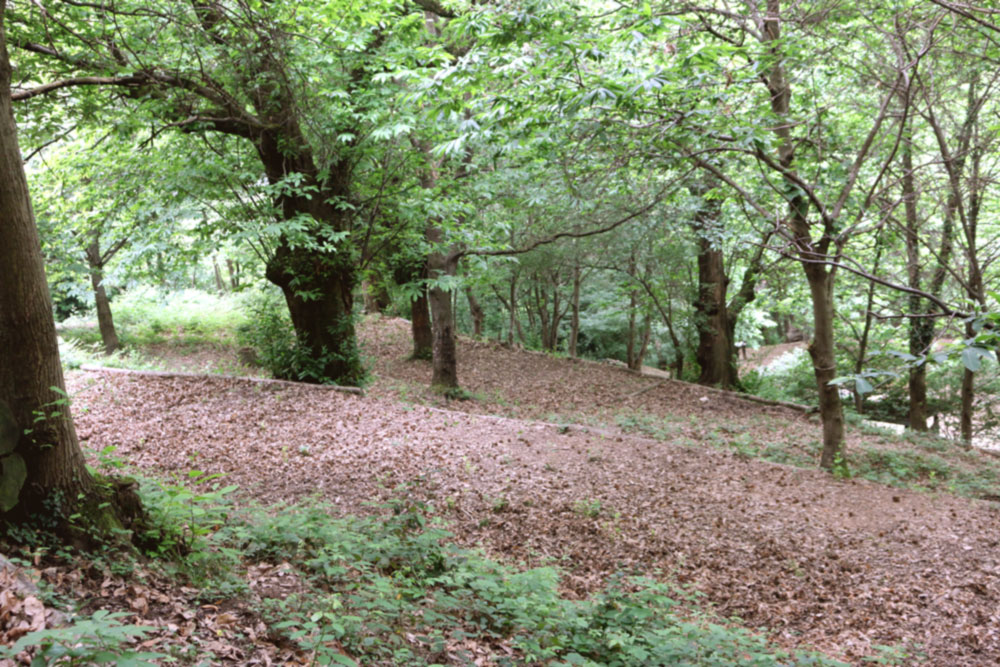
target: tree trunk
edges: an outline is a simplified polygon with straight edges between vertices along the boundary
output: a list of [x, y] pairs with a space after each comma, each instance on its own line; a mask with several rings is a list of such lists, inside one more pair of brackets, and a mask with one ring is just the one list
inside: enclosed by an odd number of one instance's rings
[[[906, 221], [905, 245], [906, 249], [908, 286], [918, 290], [922, 287], [920, 259], [919, 221], [912, 155], [912, 135], [908, 129], [902, 149], [903, 174], [902, 179], [904, 208]], [[908, 427], [915, 431], [924, 432], [928, 430], [928, 420], [926, 370], [927, 362], [910, 366], [908, 377], [909, 404], [908, 409]], [[933, 339], [934, 323], [930, 317], [918, 317], [927, 310], [922, 298], [914, 293], [908, 297], [908, 311], [913, 316], [908, 323], [908, 336], [909, 354], [919, 358], [928, 353]]]
[[633, 364], [629, 366], [632, 370], [640, 372], [644, 363], [651, 337], [651, 319], [647, 316], [644, 320], [643, 330], [641, 342]]
[[678, 380], [683, 380], [684, 376], [684, 353], [681, 342], [675, 331], [672, 319], [672, 306], [668, 294], [667, 311], [664, 318], [667, 326], [672, 345], [674, 349], [674, 360], [673, 364], [674, 370], [674, 378]]
[[568, 353], [571, 358], [576, 358], [578, 353], [577, 348], [580, 320], [580, 295], [582, 282], [581, 273], [579, 265], [575, 265], [573, 269], [573, 288], [571, 300], [571, 309], [570, 336], [568, 346]]
[[14, 523], [40, 516], [59, 527], [73, 542], [86, 543], [96, 536], [109, 534], [119, 524], [111, 509], [101, 504], [93, 478], [88, 471], [77, 438], [66, 395], [54, 321], [41, 252], [41, 247], [28, 192], [11, 104], [10, 88], [11, 70], [7, 52], [3, 19], [6, 1], [0, 0], [0, 397], [0, 420], [8, 423], [0, 431], [0, 460], [3, 492], [0, 496], [0, 516]]
[[730, 335], [731, 328], [727, 305], [728, 278], [725, 272], [723, 250], [718, 243], [722, 200], [717, 198], [705, 200], [704, 196], [711, 188], [709, 183], [690, 187], [691, 194], [702, 199], [694, 218], [694, 230], [697, 236], [699, 250], [697, 259], [698, 271], [698, 289], [694, 305], [699, 341], [696, 351], [696, 359], [700, 367], [699, 384], [729, 389], [739, 384], [734, 343]]
[[369, 278], [362, 281], [362, 292], [364, 300], [365, 314], [384, 314], [391, 304], [391, 298], [383, 280], [380, 276], [377, 280], [373, 280]]
[[823, 265], [804, 264], [813, 304], [814, 336], [808, 347], [813, 364], [819, 396], [820, 413], [823, 426], [823, 448], [820, 466], [831, 470], [845, 464], [843, 448], [844, 438], [844, 424], [842, 404], [839, 393], [839, 386], [829, 384], [836, 376], [836, 364], [833, 329], [834, 319], [834, 308], [832, 291], [833, 283], [832, 276]]
[[[844, 469], [846, 462], [843, 409], [837, 386], [828, 384], [836, 375], [834, 339], [834, 304], [832, 291], [835, 273], [823, 264], [835, 234], [831, 220], [825, 221], [819, 241], [814, 243], [808, 215], [811, 205], [794, 178], [794, 145], [788, 123], [778, 122], [774, 130], [778, 143], [778, 160], [784, 172], [788, 205], [788, 214], [785, 224], [790, 233], [809, 285], [813, 309], [814, 336], [809, 348], [818, 389], [820, 413], [823, 426], [823, 444], [821, 466], [827, 469]], [[778, 119], [786, 119], [790, 113], [791, 89], [785, 74], [780, 52], [780, 0], [766, 0], [766, 16], [763, 24], [762, 39], [773, 51], [774, 63], [767, 72], [766, 82], [770, 95], [771, 110]]]
[[[875, 281], [868, 281], [864, 323], [859, 342], [858, 351], [854, 371], [858, 376], [863, 372], [867, 357], [870, 338], [874, 317], [873, 312], [875, 288]], [[882, 231], [880, 228], [876, 233], [875, 243], [876, 247], [875, 255], [871, 270], [872, 274], [877, 274], [880, 266], [883, 249]], [[854, 393], [855, 407], [858, 414], [864, 414], [864, 396], [855, 386]]]
[[225, 286], [222, 277], [221, 271], [216, 256], [212, 254], [212, 259], [216, 288], [218, 293], [223, 294], [225, 291]]
[[305, 248], [279, 245], [266, 267], [266, 278], [282, 290], [288, 307], [298, 344], [304, 347], [311, 358], [317, 364], [316, 370], [302, 377], [284, 378], [312, 382], [331, 381], [342, 385], [357, 386], [364, 377], [357, 346], [352, 312], [355, 271], [347, 258], [341, 257], [339, 263], [330, 257], [318, 259]]
[[[960, 437], [966, 447], [971, 447], [974, 433], [973, 431], [974, 389], [975, 373], [967, 368], [963, 368], [963, 372], [960, 395]], [[967, 327], [967, 335], [972, 335], [969, 329]]]
[[[459, 385], [457, 374], [457, 352], [454, 313], [452, 306], [451, 292], [438, 287], [432, 287], [429, 291], [429, 299], [433, 328], [433, 371], [431, 385], [437, 389], [448, 390], [457, 389]], [[444, 275], [455, 275], [456, 262], [442, 258], [430, 261], [432, 277]]]
[[626, 364], [629, 369], [635, 370], [636, 348], [636, 339], [637, 299], [634, 289], [630, 295], [628, 317], [628, 330], [626, 342]]
[[413, 341], [413, 351], [411, 359], [429, 360], [433, 358], [433, 334], [426, 286], [422, 283], [417, 296], [412, 303], [411, 326]]
[[518, 274], [513, 272], [509, 287], [509, 320], [508, 345], [513, 348], [514, 338], [514, 333], [516, 328], [520, 340], [524, 343], [524, 339], [519, 320], [517, 316], [517, 290]]
[[239, 275], [239, 265], [231, 259], [227, 258], [226, 261], [227, 270], [229, 277], [231, 289], [234, 291], [238, 290], [240, 286]]
[[432, 358], [433, 370], [431, 384], [433, 388], [447, 392], [459, 388], [457, 372], [457, 351], [454, 313], [451, 292], [439, 286], [439, 279], [456, 275], [458, 257], [441, 247], [443, 242], [443, 234], [440, 228], [432, 222], [428, 226], [425, 233], [427, 240], [433, 248], [428, 257], [428, 272], [432, 285], [429, 291], [429, 301], [432, 320], [432, 331], [433, 335]]
[[103, 282], [103, 265], [98, 241], [96, 237], [86, 249], [86, 254], [95, 302], [99, 328], [106, 355], [112, 355], [120, 346], [119, 339], [114, 324], [109, 300]]
[[474, 336], [478, 338], [482, 335], [484, 316], [484, 311], [475, 297], [471, 287], [467, 287], [465, 291], [469, 306], [473, 325]]

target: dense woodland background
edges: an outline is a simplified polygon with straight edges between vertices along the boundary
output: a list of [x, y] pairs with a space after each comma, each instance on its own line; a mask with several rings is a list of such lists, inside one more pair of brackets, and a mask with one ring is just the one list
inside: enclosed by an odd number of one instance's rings
[[365, 314], [409, 319], [408, 353], [435, 393], [451, 401], [481, 400], [482, 367], [462, 364], [460, 336], [569, 359], [614, 360], [630, 369], [818, 410], [814, 464], [843, 479], [873, 463], [848, 447], [849, 425], [866, 419], [939, 435], [954, 448], [996, 448], [1000, 304], [995, 285], [1000, 254], [997, 185], [1000, 126], [1000, 11], [963, 0], [618, 2], [254, 2], [243, 0], [168, 2], [8, 0], [4, 5], [0, 97], [4, 106], [0, 272], [0, 507], [12, 527], [49, 513], [63, 535], [67, 516], [90, 516], [98, 534], [136, 521], [140, 499], [128, 484], [101, 485], [87, 472], [68, 411], [62, 369], [88, 364], [149, 368], [154, 346], [189, 341], [223, 351], [233, 363], [213, 370], [362, 388], [389, 374], [377, 338], [358, 329]]

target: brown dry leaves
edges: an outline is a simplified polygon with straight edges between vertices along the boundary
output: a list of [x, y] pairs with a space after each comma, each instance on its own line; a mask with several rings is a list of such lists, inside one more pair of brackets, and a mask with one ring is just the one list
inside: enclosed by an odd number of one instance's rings
[[[400, 404], [398, 396], [436, 401], [421, 389], [430, 377], [426, 363], [404, 361], [408, 346], [405, 322], [385, 320], [369, 323], [364, 338], [379, 378], [365, 399], [303, 387], [256, 386], [235, 380], [138, 378], [87, 374], [74, 377], [78, 429], [92, 450], [114, 445], [124, 460], [160, 473], [200, 470], [225, 473], [245, 496], [266, 502], [320, 495], [346, 513], [373, 512], [368, 502], [387, 499], [396, 484], [419, 480], [418, 488], [449, 520], [462, 543], [482, 543], [497, 557], [534, 564], [562, 558], [569, 590], [582, 596], [615, 571], [658, 571], [703, 591], [721, 615], [739, 615], [751, 627], [766, 626], [787, 645], [810, 645], [855, 661], [879, 644], [917, 644], [937, 665], [985, 665], [1000, 663], [1000, 513], [984, 502], [891, 489], [862, 481], [837, 481], [820, 472], [748, 460], [729, 453], [663, 443], [604, 429], [563, 428], [518, 418], [546, 418], [548, 414], [595, 416], [610, 424], [622, 408], [679, 420], [678, 438], [699, 438], [708, 428], [730, 437], [818, 439], [817, 425], [795, 413], [704, 393], [699, 388], [672, 383], [636, 393], [653, 382], [608, 366], [504, 349], [494, 344], [462, 342], [460, 376], [465, 388], [500, 401], [432, 406]], [[295, 581], [282, 581], [280, 564], [255, 573], [257, 596], [281, 596]], [[224, 637], [230, 625], [208, 615]], [[131, 604], [147, 595], [127, 593]]]

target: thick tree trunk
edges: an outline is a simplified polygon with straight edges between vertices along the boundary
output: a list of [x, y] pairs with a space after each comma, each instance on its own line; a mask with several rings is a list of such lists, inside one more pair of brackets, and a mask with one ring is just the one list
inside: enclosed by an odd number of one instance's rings
[[86, 254], [95, 301], [99, 329], [106, 355], [112, 355], [120, 346], [119, 339], [114, 325], [110, 302], [103, 284], [103, 265], [98, 241], [94, 239], [86, 250]]
[[77, 438], [66, 395], [52, 311], [41, 252], [41, 247], [28, 192], [11, 104], [10, 89], [11, 70], [7, 53], [3, 23], [5, 0], [0, 0], [0, 410], [11, 423], [9, 446], [0, 447], [0, 466], [6, 482], [0, 516], [15, 522], [39, 515], [65, 530], [73, 526], [70, 514], [79, 514], [76, 524], [81, 530], [70, 538], [82, 542], [99, 533], [108, 534], [117, 523], [109, 511], [98, 504], [95, 483], [88, 471]]
[[465, 292], [469, 306], [471, 316], [473, 323], [474, 337], [479, 338], [482, 334], [484, 319], [484, 312], [473, 292], [471, 287], [466, 287]]
[[355, 386], [363, 380], [363, 370], [357, 348], [352, 310], [355, 273], [353, 265], [348, 257], [335, 258], [328, 256], [319, 258], [305, 249], [280, 245], [268, 263], [265, 274], [268, 280], [279, 287], [283, 292], [299, 345], [305, 347], [312, 360], [317, 363], [316, 373], [296, 378], [281, 378], [315, 382], [332, 381], [337, 384]]
[[724, 271], [722, 249], [712, 247], [709, 240], [701, 237], [698, 259], [699, 294], [694, 306], [698, 314], [697, 323], [699, 339], [696, 355], [701, 371], [698, 383], [728, 389], [738, 384], [734, 342], [730, 336], [729, 318], [726, 305], [728, 280]]
[[422, 284], [412, 304], [411, 327], [413, 342], [413, 350], [411, 358], [415, 359], [428, 360], [433, 359], [433, 333], [426, 285]]
[[[431, 386], [441, 390], [450, 390], [459, 388], [457, 370], [457, 350], [454, 312], [452, 306], [452, 292], [433, 286], [429, 291], [429, 300], [433, 326], [433, 370]], [[455, 275], [456, 262], [444, 256], [435, 257], [435, 252], [429, 262], [432, 278], [448, 275]]]
[[443, 232], [437, 224], [430, 222], [425, 230], [425, 237], [432, 247], [427, 263], [429, 277], [433, 284], [429, 291], [429, 302], [432, 319], [433, 344], [432, 349], [432, 361], [433, 369], [431, 385], [435, 389], [447, 391], [458, 389], [456, 332], [452, 297], [452, 293], [438, 286], [439, 279], [456, 275], [457, 269], [458, 257], [443, 247]]
[[[731, 335], [736, 321], [730, 322], [727, 304], [727, 295], [729, 280], [725, 272], [723, 251], [717, 240], [720, 232], [721, 199], [703, 199], [693, 221], [698, 243], [698, 289], [694, 305], [699, 339], [699, 343], [696, 349], [696, 359], [700, 367], [699, 384], [729, 389], [738, 385], [738, 374], [735, 347]], [[689, 188], [694, 196], [701, 198], [711, 189], [709, 183]]]

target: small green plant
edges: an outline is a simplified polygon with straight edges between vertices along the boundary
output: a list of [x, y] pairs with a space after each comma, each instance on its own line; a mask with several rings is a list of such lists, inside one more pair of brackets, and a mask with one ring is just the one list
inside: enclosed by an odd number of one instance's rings
[[78, 665], [109, 664], [142, 666], [155, 665], [154, 660], [169, 658], [165, 654], [150, 652], [136, 652], [127, 647], [129, 643], [147, 634], [150, 628], [134, 625], [122, 625], [119, 621], [129, 615], [123, 612], [113, 613], [101, 610], [86, 618], [80, 618], [67, 627], [44, 629], [26, 634], [10, 647], [0, 646], [0, 658], [14, 660], [24, 651], [34, 649], [33, 665]]
[[148, 523], [140, 529], [140, 543], [146, 545], [150, 555], [174, 558], [205, 551], [204, 539], [225, 524], [231, 509], [226, 501], [226, 496], [236, 489], [235, 485], [222, 486], [218, 481], [223, 475], [217, 474], [207, 474], [197, 469], [187, 473], [186, 484], [169, 484], [147, 479], [141, 481], [139, 492], [148, 516]]
[[267, 291], [246, 299], [245, 306], [247, 313], [246, 320], [235, 329], [238, 344], [255, 350], [257, 362], [275, 378], [290, 380], [321, 383], [330, 383], [334, 381], [363, 383], [367, 377], [347, 378], [327, 378], [325, 369], [332, 363], [347, 362], [348, 366], [360, 368], [360, 352], [354, 347], [347, 353], [352, 359], [345, 358], [344, 354], [324, 349], [321, 354], [301, 344], [297, 338], [286, 309], [282, 304], [280, 295], [273, 291]]
[[596, 518], [601, 515], [602, 509], [602, 504], [600, 500], [596, 499], [582, 499], [577, 501], [573, 505], [573, 512], [579, 515], [591, 518]]

